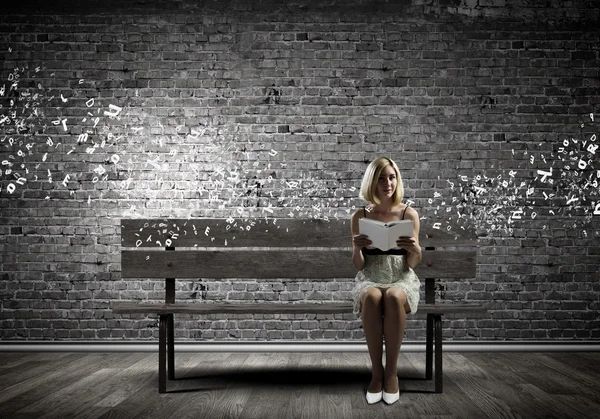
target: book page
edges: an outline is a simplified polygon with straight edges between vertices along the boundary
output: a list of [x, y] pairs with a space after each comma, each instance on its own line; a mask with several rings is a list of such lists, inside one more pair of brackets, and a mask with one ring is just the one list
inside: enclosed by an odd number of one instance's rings
[[399, 237], [405, 237], [412, 236], [414, 225], [413, 220], [401, 220], [392, 226], [388, 228], [389, 238], [389, 248], [397, 248], [396, 241]]
[[367, 235], [372, 242], [371, 246], [384, 250], [390, 249], [388, 248], [389, 238], [386, 229], [383, 225], [379, 225], [375, 223], [368, 222], [372, 220], [366, 220], [362, 217], [359, 221], [359, 233], [362, 234]]

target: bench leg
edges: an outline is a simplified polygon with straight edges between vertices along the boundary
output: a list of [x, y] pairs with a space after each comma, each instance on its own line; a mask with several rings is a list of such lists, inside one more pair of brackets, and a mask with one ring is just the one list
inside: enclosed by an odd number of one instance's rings
[[[172, 381], [175, 377], [174, 358], [174, 326], [173, 313], [167, 314], [167, 340], [168, 352], [167, 350], [168, 358], [168, 379]], [[175, 278], [165, 278], [165, 303], [175, 303]], [[166, 250], [171, 251], [175, 251], [174, 247], [167, 247]]]
[[167, 341], [168, 349], [167, 353], [168, 355], [168, 380], [175, 380], [175, 374], [174, 351], [174, 318], [173, 314], [168, 314], [168, 337]]
[[434, 316], [435, 330], [435, 393], [443, 393], [443, 382], [442, 359], [442, 326], [441, 315]]
[[433, 314], [427, 314], [426, 342], [426, 380], [432, 380], [433, 366]]
[[159, 370], [158, 379], [159, 393], [166, 393], [167, 376], [166, 371], [166, 349], [167, 327], [167, 323], [168, 315], [164, 315], [160, 314], [159, 335]]

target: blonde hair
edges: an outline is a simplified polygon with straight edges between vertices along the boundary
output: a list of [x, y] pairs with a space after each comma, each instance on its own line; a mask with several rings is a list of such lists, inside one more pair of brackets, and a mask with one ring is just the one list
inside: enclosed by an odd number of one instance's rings
[[392, 206], [398, 206], [402, 201], [404, 197], [404, 191], [402, 179], [398, 167], [394, 161], [385, 157], [381, 157], [372, 161], [368, 166], [363, 177], [359, 194], [359, 198], [376, 205], [380, 204], [381, 202], [376, 195], [376, 191], [379, 177], [386, 166], [391, 166], [395, 171], [397, 179], [397, 185], [392, 197]]

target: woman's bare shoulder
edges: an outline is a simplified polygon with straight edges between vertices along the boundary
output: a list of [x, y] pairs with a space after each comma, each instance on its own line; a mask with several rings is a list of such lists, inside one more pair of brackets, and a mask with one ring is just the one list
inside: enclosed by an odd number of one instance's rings
[[417, 210], [414, 208], [410, 206], [409, 205], [406, 209], [406, 216], [412, 218], [417, 218], [417, 220], [419, 216]]
[[352, 213], [351, 219], [353, 220], [358, 218], [362, 218], [364, 215], [363, 209], [362, 207], [357, 209]]

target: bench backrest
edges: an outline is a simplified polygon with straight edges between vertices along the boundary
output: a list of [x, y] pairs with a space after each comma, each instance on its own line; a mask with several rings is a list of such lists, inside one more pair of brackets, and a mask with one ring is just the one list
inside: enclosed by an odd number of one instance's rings
[[[122, 255], [122, 278], [241, 278], [270, 279], [274, 278], [299, 279], [352, 278], [358, 273], [351, 260], [351, 241], [350, 220], [288, 219], [258, 219], [246, 222], [238, 220], [231, 223], [224, 219], [123, 219], [121, 223]], [[423, 260], [415, 270], [419, 278], [474, 278], [476, 274], [476, 239], [467, 235], [433, 228], [423, 220], [421, 224], [420, 243], [423, 250]]]

